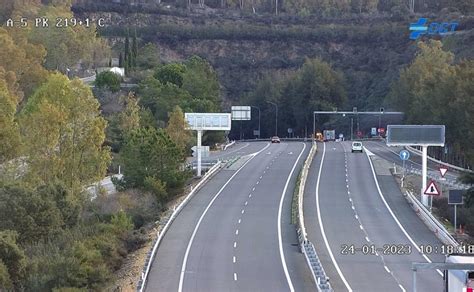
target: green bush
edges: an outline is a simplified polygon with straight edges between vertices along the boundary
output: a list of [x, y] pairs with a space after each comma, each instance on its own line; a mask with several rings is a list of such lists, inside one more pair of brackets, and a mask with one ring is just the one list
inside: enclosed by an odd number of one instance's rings
[[151, 192], [156, 196], [157, 200], [162, 202], [166, 200], [167, 196], [166, 187], [166, 183], [164, 183], [160, 180], [156, 178], [149, 176], [145, 178], [144, 183], [145, 189], [146, 189]]
[[97, 73], [96, 79], [94, 83], [99, 88], [104, 88], [108, 89], [113, 92], [116, 92], [120, 90], [120, 84], [122, 80], [121, 76], [110, 71], [105, 71], [98, 74]]
[[8, 269], [1, 259], [0, 260], [0, 291], [8, 291], [12, 289], [13, 288], [13, 284], [10, 278], [10, 276], [8, 270]]

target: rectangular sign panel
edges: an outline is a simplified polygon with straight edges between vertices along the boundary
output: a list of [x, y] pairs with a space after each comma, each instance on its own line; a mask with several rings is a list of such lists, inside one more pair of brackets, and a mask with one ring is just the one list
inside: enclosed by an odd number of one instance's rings
[[249, 106], [232, 106], [231, 108], [232, 116], [232, 120], [251, 120], [251, 107]]
[[463, 204], [463, 198], [464, 190], [449, 190], [448, 200], [448, 204], [453, 204], [451, 205], [458, 204]]
[[219, 130], [230, 131], [231, 127], [231, 114], [227, 113], [185, 113], [185, 120], [187, 121], [189, 130]]
[[444, 146], [445, 142], [445, 125], [387, 125], [387, 137], [386, 141], [388, 146], [403, 146], [414, 145], [437, 146]]

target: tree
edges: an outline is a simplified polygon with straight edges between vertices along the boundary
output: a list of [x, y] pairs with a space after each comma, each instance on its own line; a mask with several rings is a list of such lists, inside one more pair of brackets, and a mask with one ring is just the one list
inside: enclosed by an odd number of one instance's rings
[[128, 137], [125, 145], [121, 153], [124, 164], [124, 180], [129, 187], [145, 187], [145, 178], [152, 178], [156, 181], [165, 184], [168, 194], [182, 187], [185, 176], [180, 170], [180, 166], [183, 161], [183, 157], [179, 148], [163, 130], [158, 130], [154, 128], [141, 128], [133, 131]]
[[132, 61], [132, 67], [135, 68], [137, 62], [136, 62], [138, 55], [138, 50], [137, 35], [136, 28], [134, 31], [134, 35], [132, 41], [132, 47], [131, 51]]
[[8, 77], [7, 83], [10, 91], [14, 93], [18, 98], [20, 102], [24, 96], [28, 97], [38, 85], [42, 83], [49, 74], [42, 66], [46, 53], [45, 49], [40, 45], [34, 45], [28, 42], [25, 31], [8, 31], [0, 27], [0, 44], [2, 44], [2, 48], [0, 51], [0, 67], [2, 67], [6, 78]]
[[46, 83], [40, 87], [30, 99], [23, 110], [20, 122], [26, 142], [26, 155], [28, 163], [28, 181], [44, 184], [58, 180], [63, 181], [68, 188], [79, 189], [86, 185], [102, 179], [110, 161], [110, 150], [104, 146], [106, 121], [100, 115], [99, 104], [92, 94], [90, 88], [77, 79], [71, 81], [63, 75], [57, 73], [51, 75]]
[[104, 88], [108, 89], [112, 92], [116, 92], [120, 90], [120, 85], [122, 80], [121, 76], [111, 71], [105, 71], [98, 74], [94, 83], [98, 88]]
[[194, 56], [185, 62], [185, 68], [183, 75], [182, 88], [189, 92], [193, 97], [202, 100], [208, 100], [212, 102], [211, 108], [206, 109], [206, 111], [218, 111], [220, 103], [219, 92], [219, 84], [217, 74], [209, 63], [200, 57]]
[[15, 117], [19, 100], [8, 88], [7, 77], [2, 67], [0, 67], [0, 165], [16, 157], [19, 151], [20, 143], [20, 138], [19, 129]]
[[170, 83], [175, 85], [180, 88], [183, 86], [183, 81], [184, 77], [183, 74], [185, 73], [186, 69], [185, 65], [174, 63], [170, 64], [169, 64], [159, 67], [154, 74], [154, 78], [158, 80], [163, 84]]
[[159, 56], [159, 51], [156, 45], [152, 43], [147, 43], [146, 45], [140, 48], [137, 54], [136, 65], [138, 68], [145, 69], [151, 69], [159, 66], [161, 62]]
[[191, 131], [185, 129], [186, 127], [186, 122], [184, 118], [184, 114], [179, 106], [175, 106], [174, 110], [171, 113], [169, 117], [168, 124], [165, 130], [168, 135], [171, 139], [178, 147], [184, 155], [186, 146], [188, 146], [192, 138]]
[[[32, 28], [29, 33], [29, 40], [34, 44], [39, 44], [46, 48], [47, 53], [44, 65], [49, 69], [58, 70], [65, 72], [67, 68], [77, 65], [80, 60], [87, 60], [92, 61], [95, 54], [105, 58], [105, 64], [109, 56], [101, 54], [108, 52], [103, 48], [106, 48], [104, 41], [97, 38], [97, 34], [95, 29], [88, 28], [79, 25], [75, 26], [70, 25], [66, 26], [65, 23], [58, 23], [63, 26], [59, 28], [53, 25], [43, 28]], [[69, 0], [55, 5], [45, 5], [41, 11], [41, 17], [45, 17], [52, 20], [61, 19], [69, 19], [74, 17], [71, 11]]]
[[18, 186], [5, 186], [0, 189], [0, 230], [15, 230], [18, 234], [18, 238], [20, 242], [35, 242], [48, 236], [59, 232], [64, 223], [61, 214], [54, 201], [47, 194], [43, 194]]
[[15, 287], [20, 288], [20, 280], [25, 276], [26, 259], [25, 255], [22, 249], [18, 246], [17, 241], [18, 236], [16, 232], [9, 230], [0, 231], [0, 260], [8, 270], [9, 276], [12, 282]]
[[13, 284], [10, 278], [10, 276], [8, 270], [8, 269], [1, 259], [0, 261], [0, 290], [4, 291], [8, 291], [12, 290], [13, 286]]
[[123, 55], [121, 52], [119, 55], [119, 67], [122, 68], [124, 67], [124, 62]]

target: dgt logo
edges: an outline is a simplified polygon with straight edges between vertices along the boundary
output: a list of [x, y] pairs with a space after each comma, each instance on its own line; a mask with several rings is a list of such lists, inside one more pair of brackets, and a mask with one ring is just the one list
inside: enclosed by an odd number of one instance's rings
[[433, 22], [427, 25], [428, 18], [420, 18], [417, 23], [411, 23], [409, 29], [411, 31], [410, 35], [410, 39], [414, 40], [418, 39], [422, 35], [426, 34], [433, 35], [443, 35], [449, 32], [454, 32], [455, 28], [458, 26], [458, 22], [449, 22], [451, 23], [445, 22], [441, 23]]

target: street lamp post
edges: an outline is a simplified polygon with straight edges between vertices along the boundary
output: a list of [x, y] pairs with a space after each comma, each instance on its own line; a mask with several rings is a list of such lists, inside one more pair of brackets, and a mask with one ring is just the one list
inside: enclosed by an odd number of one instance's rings
[[252, 108], [256, 108], [258, 111], [258, 116], [259, 114], [258, 121], [258, 139], [260, 139], [261, 131], [260, 133], [261, 128], [260, 126], [260, 122], [261, 118], [260, 120], [261, 114], [260, 107], [256, 106], [251, 106]]
[[278, 122], [277, 124], [278, 118], [278, 105], [275, 103], [270, 101], [266, 101], [266, 102], [275, 106], [275, 113], [276, 111], [275, 118], [275, 136], [278, 136], [277, 130], [278, 128]]

